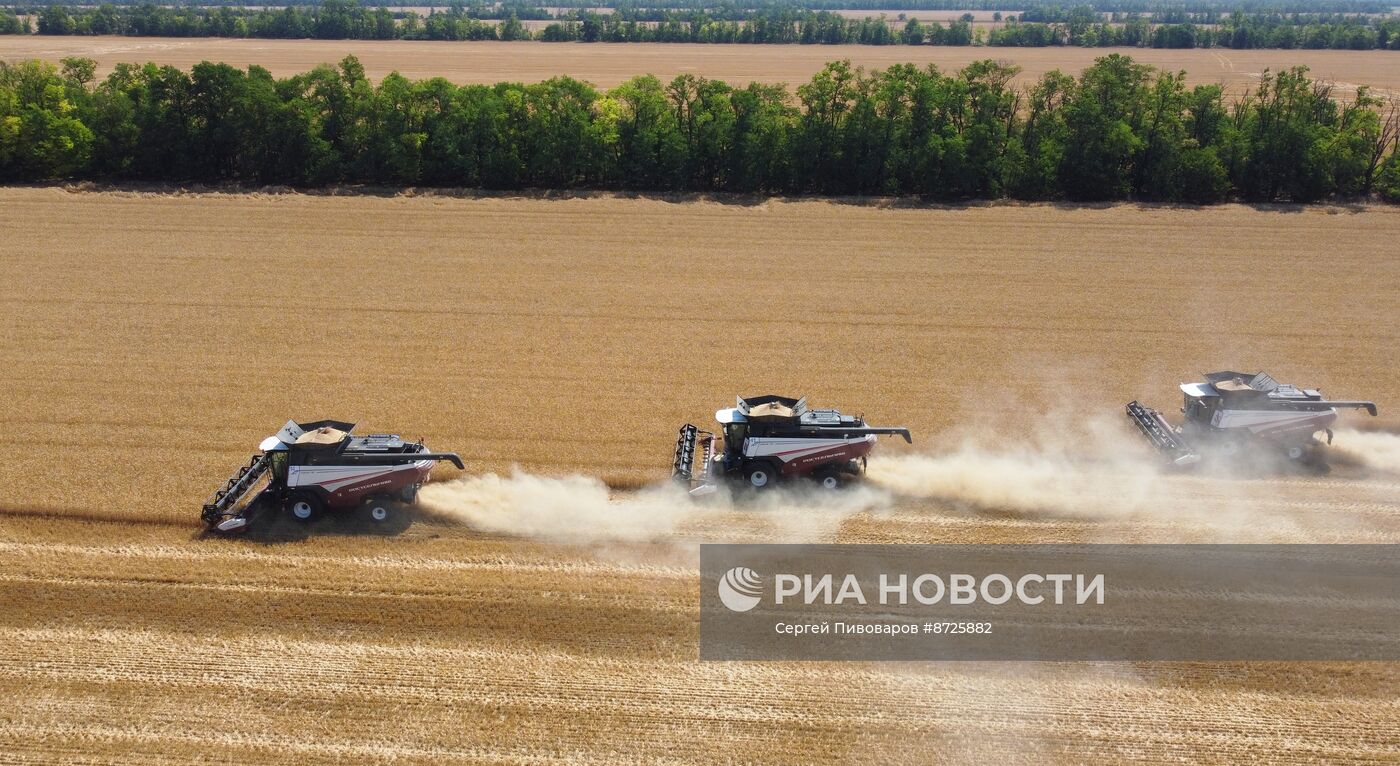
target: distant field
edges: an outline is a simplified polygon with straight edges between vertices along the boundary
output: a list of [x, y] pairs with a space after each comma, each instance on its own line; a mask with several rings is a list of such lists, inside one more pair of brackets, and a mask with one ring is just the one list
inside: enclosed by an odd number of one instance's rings
[[[974, 17], [970, 24], [974, 27], [995, 28], [1002, 26], [1005, 22], [994, 20], [995, 11], [981, 10], [902, 10], [878, 9], [874, 10], [852, 9], [842, 9], [831, 12], [849, 19], [877, 18], [883, 14], [889, 23], [897, 28], [902, 27], [907, 20], [915, 19], [926, 24], [937, 23], [945, 26], [961, 19], [964, 14], [970, 14]], [[1003, 18], [1010, 16], [1019, 16], [1021, 11], [1001, 11]]]
[[396, 71], [413, 78], [442, 76], [459, 83], [530, 82], [565, 74], [609, 88], [635, 75], [649, 73], [668, 79], [683, 72], [739, 83], [754, 81], [796, 84], [808, 79], [828, 61], [844, 58], [864, 67], [879, 68], [902, 62], [933, 63], [944, 69], [957, 69], [976, 59], [993, 58], [1021, 65], [1026, 83], [1055, 68], [1076, 74], [1096, 58], [1112, 52], [1126, 53], [1141, 62], [1169, 70], [1186, 70], [1190, 83], [1222, 83], [1237, 90], [1252, 85], [1261, 71], [1302, 64], [1311, 67], [1314, 76], [1336, 82], [1344, 93], [1361, 84], [1400, 94], [1400, 51], [1237, 51], [1129, 49], [945, 47], [935, 46], [608, 44], [514, 42], [345, 41], [16, 36], [0, 36], [0, 60], [86, 56], [96, 59], [103, 75], [116, 63], [152, 61], [187, 68], [203, 60], [226, 62], [241, 67], [255, 63], [283, 76], [305, 71], [321, 63], [332, 63], [353, 52], [374, 78]]

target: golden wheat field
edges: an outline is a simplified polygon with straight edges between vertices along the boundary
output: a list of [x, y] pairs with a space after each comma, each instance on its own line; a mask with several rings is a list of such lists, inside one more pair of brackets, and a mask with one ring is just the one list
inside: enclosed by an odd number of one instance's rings
[[[1400, 750], [1400, 664], [1018, 664], [698, 663], [697, 542], [1400, 542], [1399, 209], [1390, 207], [908, 206], [893, 203], [562, 195], [545, 197], [100, 192], [0, 189], [0, 429], [0, 754], [15, 762], [778, 763], [1391, 762]], [[463, 453], [468, 471], [425, 488], [421, 523], [393, 538], [328, 533], [280, 543], [198, 537], [198, 505], [283, 420], [348, 419]], [[792, 393], [914, 430], [915, 445], [882, 444], [867, 487], [809, 505], [786, 500], [761, 512], [687, 505], [662, 491], [677, 425], [706, 422], [737, 394]], [[1155, 470], [1120, 414], [1135, 396], [1174, 412], [1176, 383], [1220, 367], [1243, 368], [1381, 404], [1381, 418], [1349, 418], [1332, 450], [1333, 471], [1260, 476], [1165, 475]]]
[[867, 68], [882, 68], [898, 63], [935, 64], [943, 70], [956, 70], [975, 60], [990, 58], [1007, 61], [1023, 68], [1019, 82], [1028, 83], [1054, 68], [1076, 74], [1098, 57], [1117, 51], [1164, 70], [1186, 70], [1188, 83], [1221, 83], [1236, 92], [1252, 85], [1263, 71], [1306, 64], [1315, 76], [1335, 83], [1340, 92], [1351, 92], [1359, 83], [1392, 95], [1400, 91], [1400, 52], [1384, 51], [1243, 50], [1239, 51], [1132, 49], [943, 47], [937, 46], [616, 44], [505, 42], [361, 41], [76, 37], [0, 35], [0, 60], [85, 56], [95, 59], [103, 76], [116, 64], [153, 62], [187, 68], [205, 59], [239, 66], [260, 65], [282, 77], [306, 71], [321, 63], [335, 63], [349, 53], [359, 57], [371, 77], [379, 78], [394, 70], [414, 79], [441, 76], [458, 83], [533, 82], [564, 74], [607, 88], [640, 74], [653, 74], [665, 80], [686, 73], [743, 84], [753, 81], [796, 85], [809, 79], [828, 61], [843, 59]]

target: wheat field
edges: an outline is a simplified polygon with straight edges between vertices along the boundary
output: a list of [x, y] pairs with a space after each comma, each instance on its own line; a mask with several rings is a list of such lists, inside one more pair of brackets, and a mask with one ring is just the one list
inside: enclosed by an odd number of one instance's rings
[[[697, 662], [696, 543], [710, 541], [977, 542], [1400, 542], [1398, 209], [1385, 207], [915, 206], [880, 202], [569, 196], [541, 197], [102, 192], [0, 189], [0, 362], [4, 397], [0, 479], [0, 752], [17, 762], [571, 763], [575, 762], [916, 763], [1140, 761], [1388, 762], [1400, 751], [1400, 667], [1395, 664], [734, 664]], [[466, 478], [439, 473], [424, 520], [399, 538], [323, 533], [283, 544], [198, 537], [199, 503], [286, 418], [353, 420], [463, 453]], [[832, 505], [690, 511], [638, 488], [665, 481], [676, 426], [707, 422], [737, 394], [790, 393], [915, 430], [914, 447], [886, 442], [871, 463], [872, 485]], [[1350, 418], [1338, 435], [1333, 472], [1259, 477], [1165, 476], [1141, 469], [1120, 406], [1136, 396], [1174, 413], [1176, 383], [1217, 367], [1267, 369], [1280, 379], [1380, 402], [1382, 418]]]
[[687, 73], [742, 84], [750, 82], [801, 84], [832, 60], [846, 59], [865, 68], [882, 68], [898, 63], [934, 64], [946, 71], [959, 69], [972, 61], [988, 58], [1010, 62], [1023, 68], [1018, 83], [1029, 84], [1053, 68], [1076, 74], [1099, 57], [1116, 51], [1166, 71], [1186, 71], [1188, 84], [1222, 84], [1235, 94], [1253, 85], [1263, 71], [1306, 64], [1314, 77], [1334, 83], [1338, 95], [1350, 96], [1358, 85], [1367, 85], [1382, 95], [1400, 95], [1400, 53], [1393, 51], [1144, 49], [1026, 48], [916, 46], [800, 45], [612, 44], [504, 42], [262, 40], [250, 39], [0, 35], [0, 60], [45, 59], [55, 61], [66, 56], [86, 56], [98, 61], [98, 76], [105, 76], [115, 64], [152, 62], [186, 68], [205, 60], [238, 66], [261, 65], [280, 77], [293, 75], [353, 53], [373, 79], [395, 70], [414, 80], [441, 76], [458, 83], [537, 82], [563, 73], [607, 89], [640, 74], [653, 74], [665, 80]]

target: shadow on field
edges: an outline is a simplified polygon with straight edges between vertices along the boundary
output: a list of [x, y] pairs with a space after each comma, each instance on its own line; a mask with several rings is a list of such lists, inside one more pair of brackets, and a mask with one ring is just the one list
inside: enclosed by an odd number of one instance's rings
[[993, 208], [1045, 208], [1062, 211], [1130, 209], [1147, 211], [1158, 210], [1195, 212], [1231, 204], [1237, 204], [1259, 212], [1297, 214], [1311, 209], [1334, 213], [1362, 213], [1381, 203], [1364, 199], [1338, 200], [1310, 203], [1225, 201], [1214, 204], [1199, 204], [1134, 200], [1101, 201], [1031, 200], [1000, 199], [990, 200], [936, 200], [913, 197], [788, 197], [775, 199], [806, 199], [827, 201], [839, 205], [885, 209], [969, 210]]
[[109, 512], [75, 509], [33, 507], [23, 508], [0, 506], [0, 519], [9, 518], [22, 518], [93, 523], [135, 525], [161, 527], [173, 526], [174, 527], [187, 526], [188, 522], [154, 515], [150, 516], [135, 515], [118, 511]]
[[274, 544], [304, 541], [312, 537], [341, 536], [390, 537], [400, 535], [413, 524], [412, 512], [403, 514], [398, 522], [390, 525], [376, 524], [351, 513], [327, 513], [315, 521], [307, 522], [299, 521], [278, 510], [267, 510], [250, 517], [250, 524], [240, 533], [228, 536], [205, 529], [195, 536], [199, 539], [214, 539], [243, 540], [267, 544]]
[[1135, 200], [1093, 201], [986, 199], [944, 200], [913, 196], [897, 197], [850, 195], [845, 196], [707, 192], [653, 192], [599, 189], [536, 189], [494, 190], [454, 187], [403, 187], [345, 184], [326, 187], [263, 186], [233, 183], [217, 184], [83, 182], [21, 184], [30, 188], [52, 188], [71, 193], [94, 192], [158, 196], [244, 195], [272, 197], [287, 196], [403, 198], [417, 197], [470, 200], [523, 200], [556, 201], [611, 199], [653, 201], [679, 205], [707, 203], [738, 207], [760, 207], [771, 202], [799, 202], [822, 201], [837, 205], [875, 209], [942, 210], [966, 210], [997, 207], [1047, 208], [1067, 211], [1124, 208], [1143, 210], [1168, 210], [1197, 211], [1225, 204], [1238, 204], [1260, 212], [1296, 214], [1310, 209], [1336, 213], [1360, 213], [1383, 203], [1369, 198], [1346, 198], [1308, 203], [1228, 201], [1203, 205], [1175, 202], [1159, 202]]

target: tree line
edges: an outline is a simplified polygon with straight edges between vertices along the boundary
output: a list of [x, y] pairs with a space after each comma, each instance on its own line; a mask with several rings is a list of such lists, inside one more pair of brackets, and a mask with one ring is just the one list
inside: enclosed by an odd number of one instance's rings
[[[1104, 13], [1153, 13], [1186, 10], [1203, 13], [1256, 12], [1281, 13], [1365, 13], [1382, 14], [1392, 12], [1394, 4], [1386, 0], [1086, 0], [1084, 4]], [[1061, 5], [1063, 0], [922, 0], [741, 0], [667, 0], [665, 7], [680, 9], [707, 9], [731, 7], [754, 9], [793, 7], [815, 10], [883, 10], [906, 11], [925, 10], [1022, 11], [1048, 5]], [[601, 4], [593, 0], [553, 0], [550, 7], [571, 8], [596, 8]], [[620, 9], [638, 6], [631, 0], [605, 4]]]
[[[1203, 17], [1234, 12], [1289, 14], [1389, 14], [1395, 8], [1389, 0], [1084, 0], [1081, 4], [1099, 12]], [[668, 0], [663, 8], [686, 10], [742, 11], [779, 8], [819, 10], [891, 10], [895, 11], [940, 10], [1035, 12], [1038, 8], [1063, 6], [1063, 0], [738, 0]], [[624, 0], [602, 3], [591, 0], [554, 0], [546, 6], [532, 5], [526, 0], [448, 0], [442, 3], [423, 3], [429, 7], [458, 8], [477, 18], [505, 18], [513, 11], [521, 18], [547, 18], [554, 15], [551, 9], [595, 9], [602, 7], [624, 12], [650, 9], [646, 1]], [[49, 5], [92, 6], [91, 0], [42, 0], [38, 2], [10, 3], [10, 7], [23, 14], [36, 13]], [[198, 6], [249, 6], [245, 0], [199, 0]], [[151, 0], [108, 0], [113, 6], [145, 5]], [[285, 0], [279, 5], [298, 6], [319, 4], [320, 0]], [[359, 4], [369, 6], [376, 4], [376, 0], [359, 0]]]
[[[522, 4], [455, 6], [428, 15], [370, 7], [351, 0], [321, 0], [317, 5], [289, 6], [281, 9], [155, 5], [46, 6], [37, 12], [37, 33], [51, 35], [213, 36], [282, 39], [334, 39], [519, 40], [607, 42], [970, 45], [1033, 47], [1066, 45], [1091, 47], [1220, 48], [1400, 49], [1400, 19], [1358, 15], [1160, 11], [1152, 18], [1115, 12], [1107, 19], [1093, 6], [1033, 5], [997, 29], [974, 28], [970, 14], [947, 24], [914, 20], [892, 22], [885, 17], [850, 18], [836, 13], [786, 5], [754, 9], [731, 6], [690, 10], [625, 7], [607, 15], [589, 10], [573, 11], [534, 33], [521, 20], [555, 18], [548, 10]], [[29, 33], [28, 19], [0, 10], [0, 35]], [[506, 13], [499, 23], [486, 19]]]
[[[1321, 14], [1293, 15], [1233, 13], [1211, 22], [1165, 22], [1140, 16], [1126, 16], [1108, 21], [1085, 5], [1066, 11], [1056, 8], [1049, 13], [1027, 13], [988, 33], [985, 44], [995, 46], [1042, 47], [1060, 45], [1090, 47], [1122, 46], [1183, 49], [1194, 48], [1219, 48], [1242, 49], [1272, 48], [1287, 49], [1400, 50], [1400, 18], [1360, 16], [1332, 17]], [[1029, 19], [1050, 17], [1049, 21], [1029, 21]]]
[[99, 82], [90, 59], [0, 63], [0, 182], [60, 179], [320, 185], [345, 183], [486, 188], [609, 189], [839, 195], [915, 195], [931, 199], [1154, 200], [1208, 203], [1229, 199], [1311, 201], [1373, 193], [1400, 202], [1400, 156], [1395, 152], [1400, 117], [1364, 90], [1343, 104], [1302, 68], [1266, 74], [1250, 93], [1227, 102], [1218, 86], [1185, 87], [1183, 74], [1157, 71], [1118, 53], [1099, 59], [1076, 78], [1055, 70], [1025, 89], [1012, 84], [1017, 68], [982, 60], [952, 74], [908, 64], [867, 72], [836, 61], [795, 89], [754, 83], [741, 87], [684, 74], [667, 83], [642, 75], [606, 92], [565, 76], [534, 84], [455, 85], [442, 78], [412, 81], [393, 73], [374, 85], [355, 58], [279, 80], [257, 65], [244, 70], [205, 61], [188, 72], [169, 66], [123, 64]]

